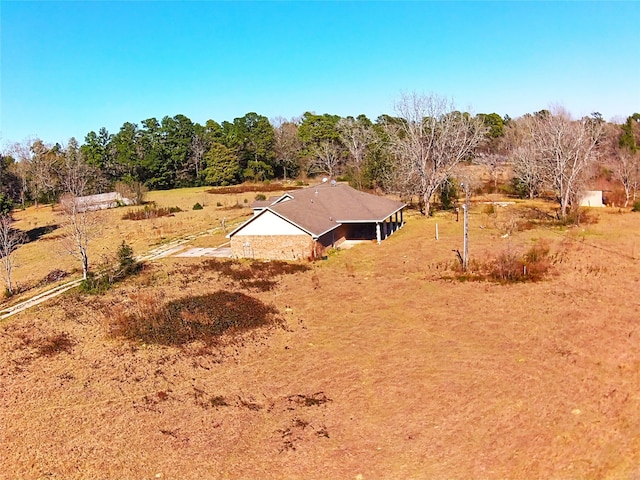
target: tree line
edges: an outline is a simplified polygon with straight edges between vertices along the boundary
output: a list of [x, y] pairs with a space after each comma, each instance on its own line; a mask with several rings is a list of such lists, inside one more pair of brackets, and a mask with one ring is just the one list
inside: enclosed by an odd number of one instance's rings
[[377, 189], [419, 199], [422, 211], [428, 215], [433, 199], [449, 184], [459, 163], [474, 162], [484, 164], [493, 175], [506, 164], [512, 165], [515, 193], [531, 197], [550, 192], [555, 195], [564, 217], [598, 160], [605, 159], [624, 189], [627, 201], [635, 201], [639, 179], [640, 114], [634, 113], [621, 125], [605, 122], [598, 113], [582, 119], [574, 119], [563, 109], [543, 110], [514, 119], [494, 113], [473, 115], [458, 110], [448, 98], [437, 95], [406, 94], [395, 103], [395, 115], [382, 115], [373, 121], [363, 115], [355, 117], [307, 112], [297, 119], [269, 118], [252, 112], [231, 121], [195, 123], [184, 115], [124, 123], [117, 133], [110, 133], [104, 128], [87, 133], [82, 144], [72, 137], [66, 144], [45, 144], [41, 139], [30, 139], [8, 146], [0, 159], [0, 206], [57, 201], [65, 192], [64, 180], [68, 158], [77, 156], [89, 173], [85, 194], [112, 190], [117, 182], [144, 186], [152, 190], [205, 185], [220, 186], [277, 179], [304, 178], [317, 175], [343, 178], [359, 189]]

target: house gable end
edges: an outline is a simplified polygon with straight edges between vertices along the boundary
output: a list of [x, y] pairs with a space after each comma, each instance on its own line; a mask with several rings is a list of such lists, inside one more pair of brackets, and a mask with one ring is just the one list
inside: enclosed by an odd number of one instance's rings
[[311, 234], [287, 219], [277, 214], [269, 209], [266, 209], [229, 234], [228, 238], [235, 236], [256, 236], [265, 235], [274, 236], [309, 235]]

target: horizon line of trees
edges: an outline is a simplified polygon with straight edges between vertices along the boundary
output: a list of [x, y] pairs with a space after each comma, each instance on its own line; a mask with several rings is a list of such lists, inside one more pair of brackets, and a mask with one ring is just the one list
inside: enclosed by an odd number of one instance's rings
[[381, 115], [373, 122], [363, 114], [356, 117], [306, 112], [300, 117], [270, 119], [254, 112], [220, 123], [209, 119], [203, 126], [180, 114], [162, 119], [150, 118], [137, 123], [125, 122], [115, 135], [102, 128], [88, 133], [81, 145], [74, 137], [65, 144], [46, 144], [40, 139], [30, 139], [10, 145], [0, 156], [0, 207], [8, 202], [21, 205], [57, 201], [64, 192], [62, 175], [65, 156], [78, 155], [91, 173], [86, 189], [87, 193], [99, 193], [114, 189], [116, 183], [141, 184], [151, 190], [210, 185], [219, 186], [276, 179], [303, 178], [320, 174], [345, 179], [358, 189], [378, 189], [406, 197], [418, 196], [423, 211], [428, 215], [431, 201], [450, 179], [460, 162], [483, 163], [493, 175], [507, 162], [513, 166], [515, 188], [524, 196], [534, 197], [548, 190], [555, 192], [564, 216], [596, 159], [605, 159], [625, 190], [627, 201], [635, 200], [639, 179], [640, 113], [633, 113], [622, 125], [606, 122], [598, 112], [582, 119], [572, 119], [568, 112], [558, 107], [528, 114], [516, 119], [494, 113], [472, 115], [458, 110], [448, 98], [432, 94], [427, 96], [414, 94], [402, 95], [394, 106], [395, 115]]

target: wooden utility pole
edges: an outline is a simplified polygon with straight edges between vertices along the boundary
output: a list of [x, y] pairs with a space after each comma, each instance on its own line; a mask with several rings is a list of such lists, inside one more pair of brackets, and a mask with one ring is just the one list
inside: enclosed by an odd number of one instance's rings
[[464, 235], [463, 250], [463, 256], [462, 267], [463, 271], [467, 271], [468, 267], [469, 256], [468, 249], [468, 218], [470, 203], [469, 187], [468, 183], [461, 183], [461, 185], [464, 189], [465, 193], [465, 203], [463, 206], [464, 213], [463, 222]]

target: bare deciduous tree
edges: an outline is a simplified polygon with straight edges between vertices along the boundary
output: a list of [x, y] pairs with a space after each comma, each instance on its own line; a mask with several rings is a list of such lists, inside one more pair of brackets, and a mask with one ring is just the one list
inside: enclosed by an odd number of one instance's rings
[[321, 141], [318, 145], [314, 145], [312, 149], [314, 160], [312, 164], [312, 171], [319, 173], [325, 173], [330, 177], [334, 177], [341, 158], [341, 154], [340, 149], [336, 143], [332, 141]]
[[622, 183], [625, 193], [625, 202], [624, 207], [626, 208], [630, 201], [635, 202], [637, 196], [637, 192], [640, 185], [640, 153], [633, 153], [627, 150], [618, 150], [614, 158], [615, 163], [613, 172], [616, 178]]
[[499, 153], [490, 153], [482, 152], [473, 160], [476, 164], [484, 166], [488, 172], [493, 184], [493, 191], [497, 193], [498, 185], [498, 180], [500, 179], [506, 163], [506, 156]]
[[418, 196], [425, 215], [429, 215], [432, 196], [448, 177], [459, 162], [471, 159], [477, 146], [484, 141], [487, 128], [481, 120], [468, 114], [455, 111], [453, 104], [446, 98], [433, 94], [426, 96], [413, 93], [401, 97], [395, 106], [400, 121], [387, 121], [385, 125], [391, 148], [395, 157], [395, 163], [392, 168], [393, 185], [401, 190]]
[[24, 241], [24, 235], [20, 231], [13, 229], [11, 215], [0, 215], [0, 259], [2, 263], [2, 277], [5, 283], [7, 292], [10, 296], [14, 294], [12, 279], [12, 272], [16, 265], [15, 261], [14, 252]]
[[274, 128], [274, 136], [275, 142], [274, 146], [276, 161], [276, 166], [282, 167], [284, 178], [286, 181], [287, 175], [300, 170], [302, 166], [299, 164], [300, 152], [302, 148], [302, 143], [298, 135], [298, 126], [301, 119], [292, 118], [290, 121], [282, 117], [276, 117], [270, 121]]
[[116, 182], [115, 187], [116, 192], [120, 194], [124, 198], [129, 200], [135, 205], [142, 205], [144, 202], [144, 198], [148, 191], [147, 187], [141, 182], [134, 181], [130, 181], [126, 182]]
[[36, 207], [38, 207], [39, 198], [42, 194], [53, 191], [56, 186], [57, 175], [55, 174], [57, 171], [56, 165], [59, 159], [57, 153], [54, 148], [46, 145], [40, 140], [36, 139], [31, 147], [33, 155], [29, 164], [29, 175], [32, 194]]
[[27, 139], [22, 142], [14, 142], [8, 149], [9, 153], [15, 158], [16, 162], [11, 167], [13, 173], [19, 178], [20, 184], [20, 198], [22, 206], [24, 207], [27, 194], [28, 194], [29, 190], [30, 179], [29, 178], [31, 166], [31, 160], [33, 153], [31, 147], [35, 141], [31, 139]]
[[372, 128], [372, 126], [363, 119], [356, 119], [350, 117], [339, 119], [337, 126], [340, 135], [340, 139], [349, 153], [350, 159], [348, 167], [350, 168], [356, 186], [359, 190], [363, 188], [363, 176], [367, 152], [371, 145], [376, 142], [378, 138]]
[[606, 150], [606, 155], [613, 163], [612, 167], [612, 172], [615, 178], [621, 182], [625, 193], [625, 208], [629, 205], [629, 201], [635, 202], [640, 184], [640, 153], [635, 145], [635, 141], [629, 145], [621, 142], [623, 134], [619, 125], [613, 124], [607, 124], [605, 127], [605, 140], [603, 143]]
[[65, 217], [65, 221], [67, 229], [67, 235], [65, 239], [64, 245], [67, 252], [81, 261], [83, 273], [83, 279], [87, 279], [88, 275], [88, 246], [90, 238], [90, 229], [89, 212], [78, 197], [66, 193], [61, 198], [60, 203]]
[[532, 199], [540, 193], [543, 187], [545, 179], [544, 176], [544, 170], [541, 163], [537, 157], [531, 143], [525, 142], [515, 147], [510, 154], [510, 158], [514, 175], [524, 186], [530, 199]]
[[71, 139], [65, 155], [65, 165], [63, 179], [65, 192], [60, 201], [67, 229], [66, 240], [64, 244], [67, 252], [81, 261], [84, 279], [87, 280], [89, 269], [88, 248], [94, 222], [93, 213], [82, 198], [87, 192], [87, 187], [91, 174], [91, 170], [84, 160], [75, 139]]
[[195, 176], [196, 180], [199, 179], [201, 172], [204, 156], [206, 152], [206, 145], [204, 140], [199, 134], [195, 134], [192, 138], [189, 150], [189, 161], [187, 164], [187, 166], [192, 163], [195, 169]]
[[535, 115], [529, 125], [529, 132], [535, 153], [544, 170], [544, 174], [550, 187], [555, 191], [560, 207], [560, 214], [563, 219], [567, 216], [568, 209], [572, 206], [577, 206], [589, 173], [589, 169], [597, 159], [597, 147], [603, 131], [603, 123], [600, 119], [586, 118], [576, 121], [572, 120], [568, 112], [561, 107], [555, 107], [552, 112]]

